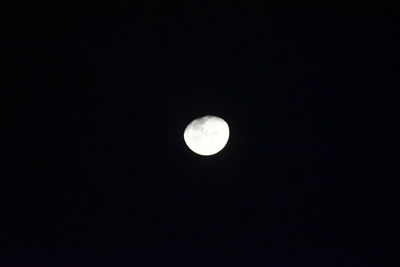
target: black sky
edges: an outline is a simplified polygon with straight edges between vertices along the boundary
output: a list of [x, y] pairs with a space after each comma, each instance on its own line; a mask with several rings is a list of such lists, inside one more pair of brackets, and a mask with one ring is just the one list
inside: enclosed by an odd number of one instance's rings
[[[395, 266], [395, 229], [397, 225], [394, 176], [383, 170], [383, 132], [389, 128], [384, 112], [391, 109], [385, 92], [396, 89], [397, 75], [395, 68], [399, 37], [394, 5], [374, 7], [342, 7], [317, 4], [286, 6], [272, 3], [241, 7], [232, 5], [196, 6], [188, 4], [175, 6], [153, 2], [142, 5], [122, 2], [104, 5], [33, 4], [17, 15], [13, 13], [8, 16], [10, 38], [4, 38], [3, 50], [10, 52], [10, 85], [4, 91], [1, 162], [2, 216], [0, 266], [122, 266]], [[230, 124], [231, 136], [226, 148], [213, 157], [201, 157], [191, 152], [183, 142], [183, 129], [192, 119], [209, 114], [220, 116]]]

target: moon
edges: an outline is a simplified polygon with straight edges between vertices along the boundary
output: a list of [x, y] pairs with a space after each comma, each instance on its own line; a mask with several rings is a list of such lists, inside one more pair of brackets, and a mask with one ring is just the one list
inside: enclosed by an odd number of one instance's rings
[[184, 132], [184, 140], [187, 146], [195, 153], [204, 156], [208, 156], [213, 155], [219, 152], [224, 148], [228, 141], [229, 137], [229, 127], [226, 121], [219, 117], [215, 116], [208, 115], [198, 118], [194, 119], [191, 123], [188, 124]]

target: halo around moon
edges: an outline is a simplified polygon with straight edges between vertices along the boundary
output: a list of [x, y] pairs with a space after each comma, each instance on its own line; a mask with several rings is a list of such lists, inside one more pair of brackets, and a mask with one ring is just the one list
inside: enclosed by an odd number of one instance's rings
[[207, 156], [213, 155], [219, 152], [224, 148], [228, 141], [229, 137], [229, 127], [227, 123], [222, 118], [215, 116], [208, 115], [196, 119], [189, 123], [184, 132], [184, 140], [188, 147], [195, 153], [200, 155]]

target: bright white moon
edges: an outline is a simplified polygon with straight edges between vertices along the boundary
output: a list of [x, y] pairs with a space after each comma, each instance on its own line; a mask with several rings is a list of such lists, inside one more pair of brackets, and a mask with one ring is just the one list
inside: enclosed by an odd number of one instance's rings
[[212, 155], [217, 153], [223, 149], [227, 143], [229, 138], [229, 128], [227, 123], [221, 118], [214, 116], [206, 115], [208, 116], [201, 117], [194, 120], [187, 126], [184, 132], [184, 138], [185, 142], [190, 149], [194, 152], [200, 155], [207, 156]]

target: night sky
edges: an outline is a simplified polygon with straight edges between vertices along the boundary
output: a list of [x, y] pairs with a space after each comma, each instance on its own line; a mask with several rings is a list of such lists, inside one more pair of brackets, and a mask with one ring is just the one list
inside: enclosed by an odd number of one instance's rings
[[[150, 1], [142, 5], [125, 2], [111, 2], [107, 5], [36, 3], [6, 17], [9, 26], [2, 47], [11, 59], [7, 65], [9, 86], [3, 87], [0, 165], [1, 209], [0, 266], [275, 266], [380, 266], [395, 266], [397, 215], [395, 177], [384, 170], [384, 131], [390, 128], [385, 112], [391, 108], [385, 91], [396, 89], [397, 77], [395, 56], [400, 45], [400, 34], [396, 25], [394, 5], [342, 7], [319, 4], [295, 5], [268, 3], [244, 7], [232, 5], [175, 5]], [[230, 138], [226, 147], [218, 154], [208, 157], [196, 155], [184, 144], [183, 131], [189, 122], [203, 115], [216, 115], [227, 121], [230, 127]]]

